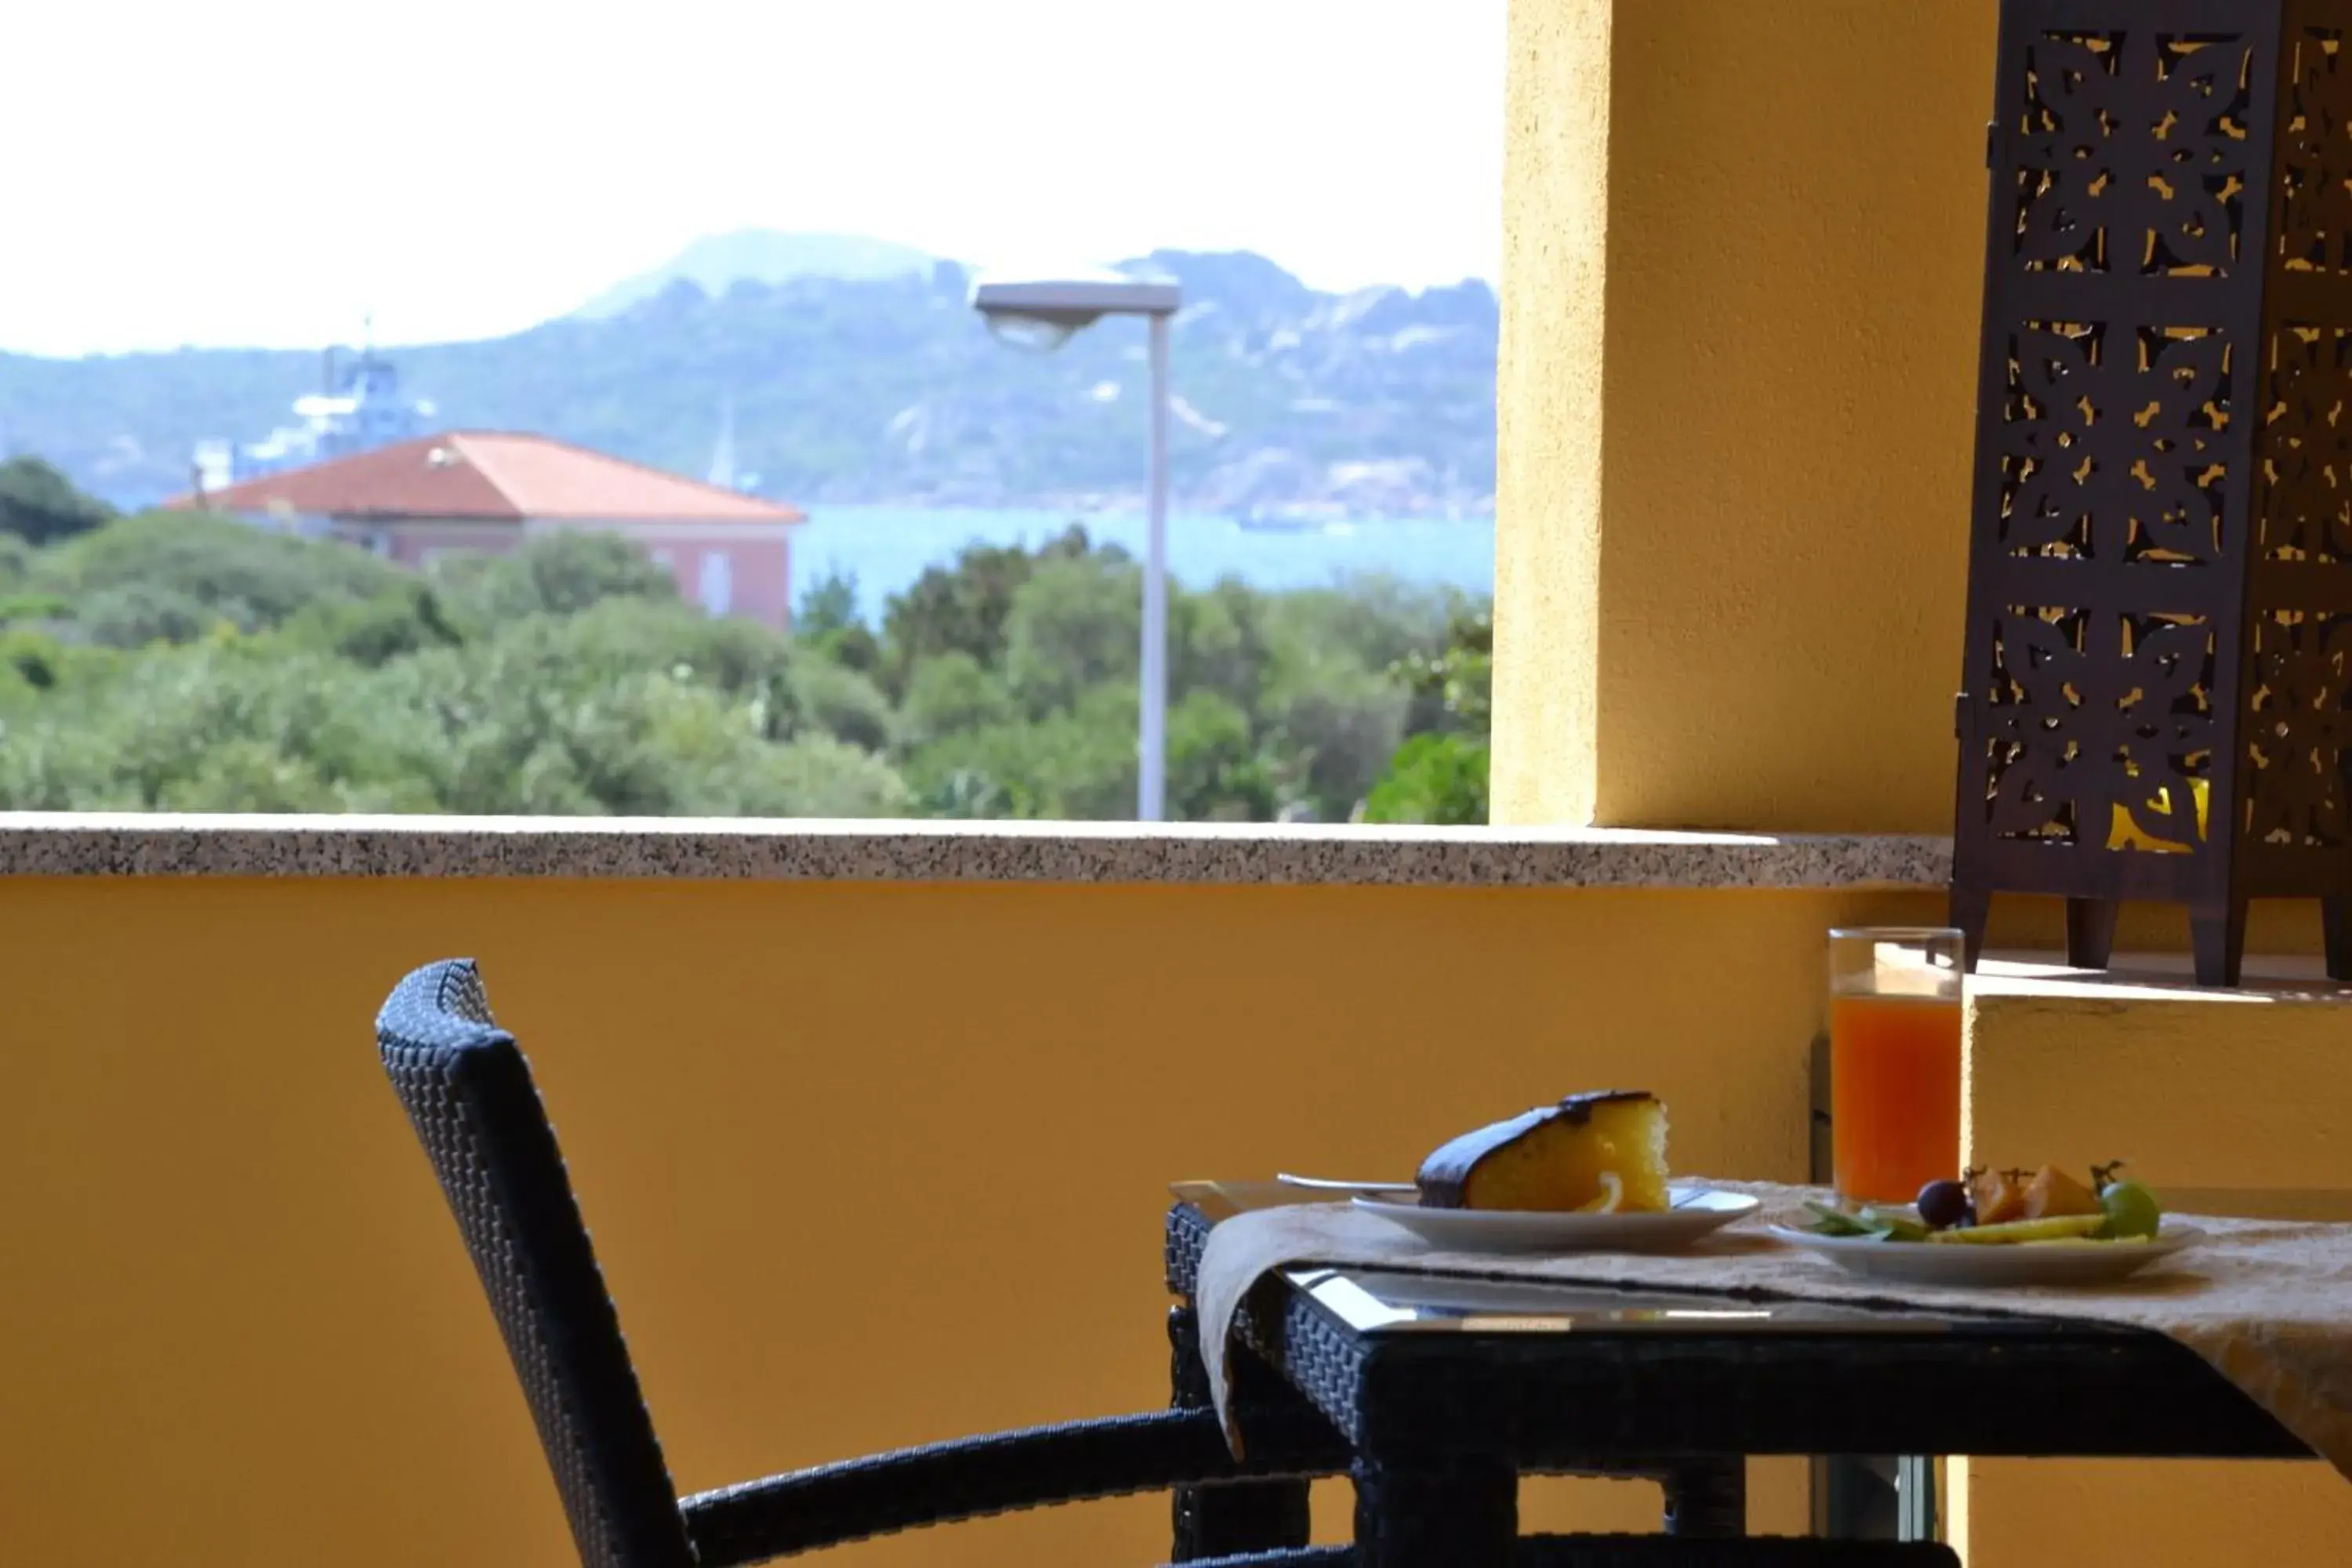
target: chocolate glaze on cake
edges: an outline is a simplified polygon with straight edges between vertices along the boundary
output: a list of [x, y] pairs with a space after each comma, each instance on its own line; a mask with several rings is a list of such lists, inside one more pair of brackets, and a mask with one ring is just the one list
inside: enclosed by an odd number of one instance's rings
[[1454, 1208], [1465, 1206], [1468, 1184], [1474, 1168], [1489, 1154], [1517, 1141], [1539, 1125], [1559, 1119], [1579, 1124], [1590, 1121], [1593, 1108], [1608, 1102], [1648, 1100], [1654, 1097], [1647, 1090], [1603, 1090], [1569, 1096], [1554, 1105], [1535, 1108], [1520, 1115], [1466, 1132], [1444, 1144], [1426, 1158], [1416, 1175], [1420, 1206]]

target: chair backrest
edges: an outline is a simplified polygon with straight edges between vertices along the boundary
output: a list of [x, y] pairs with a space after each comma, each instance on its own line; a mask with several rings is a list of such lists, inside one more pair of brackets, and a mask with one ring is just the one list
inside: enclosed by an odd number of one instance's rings
[[416, 970], [395, 987], [376, 1020], [380, 1057], [438, 1177], [485, 1289], [531, 1410], [583, 1563], [589, 1568], [692, 1568], [694, 1560], [668, 1473], [555, 1139], [528, 1068], [512, 1037], [496, 1027], [474, 963], [452, 959]]

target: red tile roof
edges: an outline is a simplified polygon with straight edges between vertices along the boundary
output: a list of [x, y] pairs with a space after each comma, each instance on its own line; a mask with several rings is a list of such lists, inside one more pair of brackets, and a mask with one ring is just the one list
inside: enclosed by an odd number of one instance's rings
[[[535, 435], [461, 430], [428, 437], [248, 481], [204, 496], [209, 510], [237, 512], [289, 510], [300, 514], [347, 517], [508, 521], [551, 519], [789, 523], [806, 520], [803, 511]], [[182, 496], [170, 504], [184, 509], [197, 505], [194, 496]]]

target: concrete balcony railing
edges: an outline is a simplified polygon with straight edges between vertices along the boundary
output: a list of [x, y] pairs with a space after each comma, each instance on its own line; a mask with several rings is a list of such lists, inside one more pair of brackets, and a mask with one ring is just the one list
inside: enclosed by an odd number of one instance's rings
[[[1946, 849], [1936, 837], [1614, 832], [125, 817], [0, 818], [0, 912], [10, 1093], [0, 1100], [0, 1184], [11, 1226], [0, 1334], [11, 1360], [0, 1487], [12, 1546], [29, 1561], [232, 1563], [323, 1548], [341, 1563], [562, 1562], [564, 1529], [488, 1312], [373, 1056], [368, 1024], [391, 982], [426, 958], [471, 953], [541, 1078], [681, 1484], [688, 1489], [955, 1432], [1156, 1405], [1165, 1398], [1156, 1230], [1169, 1180], [1297, 1169], [1394, 1173], [1458, 1128], [1578, 1086], [1636, 1079], [1668, 1099], [1678, 1168], [1784, 1180], [1806, 1177], [1824, 928], [1939, 919]], [[1990, 987], [1976, 1018], [1973, 1124], [2040, 1135], [2052, 1126], [2044, 1089], [2089, 1104], [2134, 1037], [2109, 1020], [2093, 1054], [2072, 1054], [2064, 1007], [2116, 1008], [2022, 975]], [[2324, 1106], [2352, 1073], [2315, 1045], [2342, 1015], [2273, 1014], [2235, 1066], [2229, 1134], [2272, 1093], [2271, 1156], [2246, 1182], [2322, 1184]], [[1141, 1500], [856, 1549], [863, 1563], [1150, 1563], [1165, 1544], [1163, 1506]], [[2153, 1089], [2109, 1099], [2092, 1154], [2174, 1157], [2203, 1133]], [[1528, 1503], [1531, 1525], [1644, 1529], [1655, 1506], [1638, 1486], [1549, 1482]], [[1978, 1540], [2048, 1526], [2045, 1481], [1999, 1475], [1954, 1489]], [[1801, 1466], [1759, 1466], [1757, 1528], [1805, 1528]], [[2294, 1468], [2231, 1483], [2287, 1489], [2283, 1507], [2350, 1510]], [[2054, 913], [2021, 905], [1997, 939], [2029, 947], [2055, 941]], [[2310, 943], [2307, 931], [2258, 931], [2263, 952]], [[2220, 1155], [2195, 1180], [2231, 1182]]]
[[[1675, 1107], [1677, 1158], [1690, 1169], [1802, 1177], [1822, 929], [1836, 921], [1932, 919], [1944, 850], [1937, 839], [1621, 833], [1008, 829], [828, 825], [0, 817], [0, 924], [9, 1092], [0, 1099], [0, 1184], [10, 1226], [0, 1327], [10, 1382], [0, 1484], [12, 1559], [240, 1564], [305, 1553], [346, 1565], [563, 1562], [564, 1528], [488, 1314], [372, 1050], [372, 1015], [397, 975], [433, 956], [473, 954], [541, 1079], [681, 1484], [691, 1488], [948, 1434], [1165, 1402], [1157, 1227], [1168, 1181], [1209, 1173], [1399, 1171], [1455, 1128], [1575, 1086], [1639, 1076]], [[856, 1563], [1154, 1563], [1166, 1547], [1164, 1504], [1146, 1499], [858, 1548]], [[1643, 1529], [1655, 1501], [1625, 1486], [1535, 1506]], [[1759, 1512], [1802, 1527], [1802, 1485], [1782, 1466]]]

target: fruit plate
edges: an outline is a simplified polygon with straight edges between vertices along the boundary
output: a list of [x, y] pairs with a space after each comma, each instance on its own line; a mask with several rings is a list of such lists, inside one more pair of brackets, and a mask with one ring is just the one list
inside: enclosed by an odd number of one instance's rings
[[1484, 1210], [1432, 1207], [1358, 1196], [1353, 1206], [1409, 1229], [1434, 1247], [1464, 1252], [1668, 1251], [1683, 1247], [1759, 1207], [1756, 1196], [1692, 1185], [1670, 1187], [1671, 1208], [1664, 1211], [1605, 1213]]
[[1887, 1241], [1873, 1237], [1827, 1237], [1777, 1224], [1767, 1228], [1777, 1239], [1822, 1257], [1858, 1276], [1892, 1282], [1969, 1288], [2096, 1285], [2118, 1282], [2194, 1244], [2202, 1234], [2189, 1226], [2167, 1226], [2156, 1238], [2143, 1242], [2082, 1240], [2017, 1244], [1950, 1244]]

